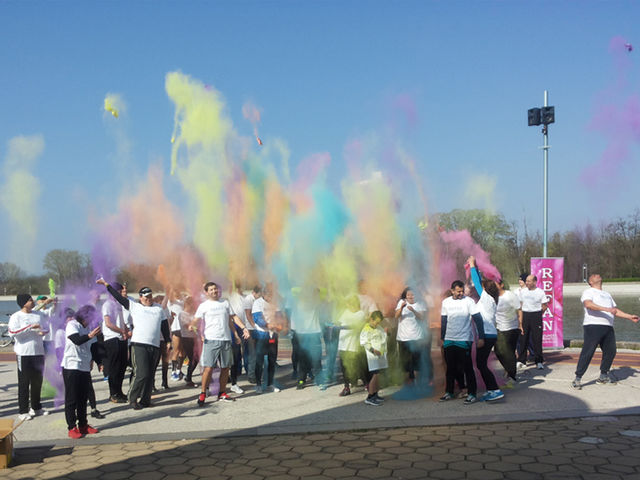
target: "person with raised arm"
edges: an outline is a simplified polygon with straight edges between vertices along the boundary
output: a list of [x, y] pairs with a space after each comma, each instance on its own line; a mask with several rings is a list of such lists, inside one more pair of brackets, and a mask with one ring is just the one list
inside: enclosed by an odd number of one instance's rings
[[139, 290], [140, 303], [132, 301], [122, 295], [101, 277], [95, 282], [105, 286], [114, 299], [130, 312], [133, 329], [131, 336], [131, 358], [133, 369], [133, 379], [130, 385], [128, 396], [129, 403], [134, 410], [138, 410], [151, 406], [151, 399], [156, 361], [160, 353], [160, 341], [162, 336], [165, 342], [170, 342], [170, 332], [168, 320], [162, 306], [153, 302], [153, 293], [151, 288], [145, 286]]

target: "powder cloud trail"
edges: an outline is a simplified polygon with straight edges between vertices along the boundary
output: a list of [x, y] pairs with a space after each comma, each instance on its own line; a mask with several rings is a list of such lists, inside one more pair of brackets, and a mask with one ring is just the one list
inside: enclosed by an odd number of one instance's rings
[[630, 165], [633, 148], [640, 144], [640, 96], [638, 92], [629, 92], [629, 74], [633, 65], [632, 56], [626, 47], [627, 41], [623, 38], [618, 36], [613, 38], [610, 43], [609, 50], [615, 69], [612, 82], [601, 94], [589, 125], [589, 129], [598, 133], [605, 139], [605, 149], [598, 160], [585, 168], [580, 175], [581, 182], [589, 188], [618, 187], [625, 182], [626, 167]]
[[444, 231], [440, 233], [440, 237], [444, 245], [441, 249], [440, 266], [442, 282], [442, 288], [448, 288], [453, 280], [459, 279], [458, 273], [460, 264], [455, 262], [463, 256], [465, 260], [470, 255], [476, 256], [476, 263], [483, 276], [489, 279], [494, 280], [501, 278], [500, 273], [496, 267], [491, 264], [490, 258], [490, 254], [484, 251], [472, 238], [470, 234], [466, 229], [459, 231]]
[[10, 238], [10, 257], [16, 259], [17, 263], [31, 269], [35, 267], [32, 254], [37, 237], [39, 220], [38, 209], [38, 201], [41, 191], [40, 180], [30, 172], [36, 171], [37, 161], [44, 151], [45, 145], [44, 137], [39, 134], [29, 136], [18, 136], [8, 140], [7, 151], [2, 167], [4, 182], [0, 190], [0, 203], [8, 216], [10, 228], [6, 233]]

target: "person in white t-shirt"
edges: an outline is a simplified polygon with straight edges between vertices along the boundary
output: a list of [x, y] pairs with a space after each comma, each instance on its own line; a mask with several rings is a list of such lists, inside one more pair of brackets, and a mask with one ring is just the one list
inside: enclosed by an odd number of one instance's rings
[[240, 319], [231, 308], [228, 300], [221, 300], [221, 289], [215, 282], [207, 282], [204, 287], [207, 298], [197, 309], [190, 327], [197, 328], [198, 324], [203, 323], [201, 331], [204, 338], [204, 342], [201, 360], [204, 370], [202, 376], [202, 389], [197, 402], [198, 406], [204, 406], [206, 396], [211, 379], [213, 368], [217, 366], [221, 369], [220, 374], [218, 400], [230, 402], [235, 400], [226, 393], [226, 386], [229, 375], [229, 370], [233, 362], [231, 343], [232, 336], [231, 331], [233, 323], [242, 329], [244, 338], [249, 338], [249, 332]]
[[[122, 390], [122, 386], [127, 364], [128, 348], [128, 340], [130, 337], [130, 332], [125, 322], [122, 306], [112, 298], [108, 298], [102, 306], [102, 313], [103, 319], [102, 326], [103, 342], [105, 353], [104, 364], [108, 377], [110, 396], [110, 401], [114, 403], [127, 403], [127, 398]], [[122, 294], [120, 295], [126, 296], [126, 290], [120, 283], [114, 283], [113, 287]]]
[[422, 364], [430, 364], [422, 359], [422, 355], [430, 355], [430, 352], [426, 351], [425, 339], [426, 335], [426, 307], [420, 302], [416, 300], [413, 290], [407, 286], [402, 293], [395, 310], [395, 317], [398, 325], [396, 338], [398, 345], [398, 350], [401, 363], [405, 372], [406, 377], [411, 383], [415, 380]]
[[520, 295], [522, 315], [522, 323], [523, 333], [520, 339], [520, 348], [518, 356], [518, 367], [522, 368], [526, 365], [527, 355], [527, 347], [531, 337], [534, 353], [534, 360], [538, 369], [543, 369], [542, 336], [542, 328], [543, 330], [542, 317], [544, 312], [548, 307], [548, 301], [546, 295], [542, 289], [536, 287], [537, 279], [536, 275], [528, 275], [525, 283], [526, 288], [520, 291]]
[[188, 387], [194, 387], [198, 386], [193, 381], [192, 376], [199, 361], [199, 357], [196, 353], [196, 342], [197, 336], [195, 332], [189, 328], [193, 320], [197, 307], [195, 298], [189, 296], [185, 299], [183, 310], [179, 312], [178, 317], [180, 324], [181, 332], [181, 346], [184, 356], [188, 361], [187, 372], [184, 378], [185, 382]]
[[613, 326], [615, 317], [625, 318], [637, 324], [640, 316], [628, 314], [617, 308], [616, 303], [608, 292], [602, 290], [602, 277], [598, 274], [591, 274], [588, 280], [590, 287], [583, 292], [581, 298], [584, 308], [583, 328], [584, 332], [584, 341], [578, 362], [572, 387], [578, 389], [582, 388], [581, 380], [589, 365], [596, 349], [599, 345], [603, 353], [600, 365], [600, 375], [596, 382], [600, 384], [614, 383], [618, 382], [610, 371], [611, 366], [616, 354], [616, 340]]
[[495, 280], [498, 288], [499, 296], [496, 313], [496, 326], [498, 333], [495, 349], [496, 355], [508, 375], [507, 386], [513, 386], [517, 380], [516, 376], [517, 370], [515, 353], [518, 339], [522, 332], [522, 313], [520, 305], [520, 301], [516, 294], [506, 289], [502, 279]]
[[252, 307], [252, 316], [255, 327], [253, 334], [256, 340], [256, 355], [255, 370], [256, 388], [255, 392], [258, 394], [264, 393], [265, 389], [262, 384], [264, 357], [267, 356], [267, 380], [266, 391], [277, 392], [281, 390], [274, 385], [274, 380], [278, 348], [278, 332], [282, 330], [282, 325], [285, 321], [282, 312], [279, 308], [274, 297], [273, 287], [267, 286], [263, 291], [262, 297], [256, 299]]
[[262, 296], [262, 287], [258, 285], [253, 287], [251, 292], [244, 297], [245, 326], [249, 331], [250, 335], [249, 339], [243, 340], [243, 362], [249, 383], [256, 383], [255, 373], [256, 357], [256, 343], [257, 339], [256, 334], [256, 329], [253, 318], [252, 311], [254, 302]]
[[67, 323], [65, 329], [66, 338], [63, 358], [61, 364], [65, 390], [65, 417], [68, 428], [68, 436], [73, 439], [78, 439], [85, 435], [98, 433], [98, 429], [89, 425], [87, 419], [87, 403], [91, 387], [91, 376], [90, 372], [92, 359], [91, 346], [96, 340], [96, 336], [101, 331], [101, 325], [90, 331], [89, 327], [94, 317], [100, 316], [93, 305], [83, 305]]
[[[242, 340], [242, 329], [234, 324], [231, 330], [232, 338], [232, 350], [233, 362], [229, 373], [231, 385], [230, 390], [235, 393], [240, 394], [245, 392], [238, 384], [238, 378], [241, 374], [243, 365], [243, 358], [242, 351], [243, 343], [249, 340]], [[251, 333], [249, 327], [250, 323], [246, 320], [245, 299], [241, 286], [232, 286], [228, 298], [230, 304], [232, 309], [240, 319], [245, 328]]]
[[[47, 415], [48, 411], [43, 408], [41, 402], [41, 390], [43, 379], [45, 353], [43, 343], [43, 337], [45, 333], [42, 327], [46, 321], [40, 312], [33, 311], [35, 304], [30, 294], [17, 294], [17, 303], [21, 309], [10, 316], [8, 327], [9, 334], [14, 340], [14, 351], [16, 355], [18, 374], [18, 392], [19, 420], [29, 420], [37, 415]], [[31, 409], [28, 407], [30, 399]]]
[[151, 396], [157, 359], [159, 359], [161, 336], [165, 342], [170, 342], [170, 330], [167, 316], [161, 305], [154, 303], [152, 290], [148, 287], [142, 287], [139, 291], [140, 303], [132, 301], [122, 295], [101, 277], [95, 282], [105, 286], [110, 294], [127, 310], [131, 313], [131, 318], [133, 329], [131, 336], [131, 357], [133, 368], [133, 379], [130, 385], [128, 396], [129, 403], [134, 410], [151, 407]]
[[483, 319], [476, 304], [471, 298], [464, 295], [464, 283], [457, 279], [451, 286], [451, 296], [444, 299], [442, 303], [441, 318], [441, 341], [444, 348], [444, 354], [446, 366], [446, 391], [439, 401], [447, 401], [454, 398], [454, 384], [456, 379], [460, 385], [466, 384], [469, 392], [463, 404], [468, 405], [476, 402], [477, 385], [471, 357], [471, 349], [474, 338], [472, 322], [475, 323], [478, 335], [477, 347], [482, 348], [484, 344], [484, 336]]
[[351, 394], [350, 386], [357, 384], [358, 379], [366, 380], [366, 358], [365, 353], [359, 341], [361, 331], [366, 321], [365, 313], [361, 309], [360, 303], [357, 295], [351, 295], [346, 302], [347, 307], [339, 317], [337, 323], [341, 327], [338, 344], [338, 352], [341, 364], [344, 384], [344, 387], [338, 396], [345, 396]]

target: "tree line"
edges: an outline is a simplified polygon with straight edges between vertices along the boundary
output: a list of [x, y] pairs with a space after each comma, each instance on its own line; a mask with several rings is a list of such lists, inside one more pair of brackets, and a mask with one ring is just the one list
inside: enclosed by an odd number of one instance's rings
[[[567, 231], [554, 233], [548, 241], [548, 256], [565, 258], [565, 282], [580, 282], [583, 278], [583, 265], [587, 264], [587, 272], [599, 273], [607, 280], [640, 280], [640, 210], [636, 210], [629, 216], [596, 226], [590, 224]], [[525, 223], [521, 226], [508, 220], [501, 214], [479, 209], [457, 210], [434, 215], [428, 220], [428, 224], [444, 230], [468, 230], [473, 240], [491, 255], [491, 261], [500, 271], [507, 282], [514, 283], [520, 274], [529, 272], [530, 258], [542, 255], [542, 236], [539, 231], [530, 232]], [[54, 249], [47, 253], [43, 261], [44, 275], [29, 275], [18, 266], [10, 262], [0, 263], [0, 294], [11, 295], [23, 292], [44, 293], [49, 291], [48, 280], [54, 279], [59, 291], [69, 286], [84, 284], [94, 281], [90, 255], [73, 250]], [[132, 265], [118, 273], [117, 280], [135, 285], [137, 277], [153, 278], [156, 266]], [[154, 289], [160, 287], [152, 281]]]

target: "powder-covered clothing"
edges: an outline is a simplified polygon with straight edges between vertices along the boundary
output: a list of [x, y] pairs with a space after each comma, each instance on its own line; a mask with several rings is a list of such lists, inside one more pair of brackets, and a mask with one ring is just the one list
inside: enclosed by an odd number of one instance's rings
[[520, 293], [520, 297], [522, 306], [522, 312], [537, 312], [542, 310], [542, 304], [548, 303], [546, 295], [542, 289], [536, 287], [534, 290], [530, 290], [527, 288], [522, 289]]
[[[90, 372], [91, 354], [91, 344], [96, 343], [96, 337], [90, 339], [86, 336], [90, 333], [89, 327], [85, 327], [74, 318], [67, 323], [65, 330], [65, 336], [66, 338], [63, 358], [61, 364], [62, 368], [69, 370], [77, 370], [85, 372]], [[70, 337], [76, 334], [83, 340], [81, 344], [77, 344], [72, 341]]]
[[361, 310], [354, 312], [346, 309], [339, 318], [338, 323], [342, 328], [339, 334], [338, 351], [344, 351], [359, 352], [360, 350], [359, 334], [363, 325], [365, 322], [365, 313]]
[[231, 341], [230, 317], [235, 314], [227, 300], [215, 300], [209, 299], [199, 305], [194, 317], [198, 319], [203, 319], [204, 323], [204, 336], [206, 340], [210, 340]]
[[42, 329], [34, 329], [30, 326], [37, 325], [43, 326], [46, 320], [42, 313], [34, 311], [27, 313], [20, 310], [11, 315], [8, 326], [9, 335], [14, 338], [14, 352], [19, 356], [29, 356], [44, 355], [43, 336], [39, 333]]
[[[607, 292], [597, 288], [590, 287], [583, 292], [580, 300], [583, 304], [588, 299], [598, 306], [612, 308], [617, 306], [611, 295]], [[584, 315], [583, 326], [594, 325], [614, 326], [614, 316], [612, 313], [588, 309], [584, 306]]]
[[252, 312], [253, 305], [256, 299], [253, 295], [253, 293], [250, 293], [244, 297], [243, 309], [245, 310], [245, 317], [243, 319], [245, 326], [248, 330], [255, 330], [252, 324], [249, 320], [246, 315], [246, 310]]
[[505, 331], [514, 330], [519, 328], [519, 321], [517, 312], [520, 308], [520, 301], [514, 293], [510, 291], [505, 291], [499, 298], [496, 313], [496, 327], [498, 331]]
[[320, 334], [321, 332], [320, 317], [314, 304], [308, 304], [303, 302], [298, 299], [294, 299], [291, 303], [291, 308], [289, 316], [290, 320], [290, 329], [299, 334]]
[[[360, 344], [365, 348], [368, 367], [369, 371], [373, 371], [383, 369], [388, 367], [387, 352], [387, 337], [386, 333], [382, 327], [378, 325], [376, 328], [372, 328], [367, 322], [360, 333]], [[372, 349], [379, 351], [381, 354], [380, 356], [376, 355], [370, 351]]]
[[[401, 314], [398, 320], [397, 336], [396, 337], [398, 341], [404, 341], [419, 340], [423, 338], [425, 334], [423, 325], [423, 320], [418, 319], [414, 313], [408, 308], [409, 306], [418, 312], [422, 314], [426, 312], [426, 307], [419, 302], [411, 304], [407, 303], [407, 305], [402, 308]], [[399, 310], [402, 304], [406, 300], [400, 300], [396, 307], [396, 311]]]
[[180, 328], [180, 334], [182, 338], [196, 338], [196, 333], [191, 330], [190, 327], [191, 323], [194, 319], [194, 315], [187, 312], [183, 310], [178, 314], [177, 318], [179, 322]]

